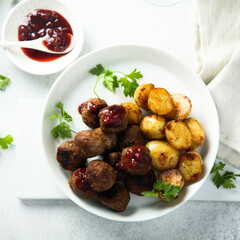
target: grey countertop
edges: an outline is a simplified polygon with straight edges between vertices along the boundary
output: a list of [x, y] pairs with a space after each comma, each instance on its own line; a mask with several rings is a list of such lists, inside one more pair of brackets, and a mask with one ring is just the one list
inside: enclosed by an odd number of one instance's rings
[[[173, 212], [161, 218], [149, 221], [133, 223], [115, 222], [95, 216], [82, 209], [69, 200], [35, 200], [21, 201], [15, 197], [15, 158], [18, 139], [15, 138], [15, 142], [8, 150], [0, 151], [0, 239], [50, 239], [148, 239], [240, 239], [240, 202], [208, 202], [190, 201]], [[161, 8], [151, 5], [142, 0], [124, 0], [120, 1], [104, 0], [99, 1], [95, 0], [65, 0], [79, 15], [83, 23], [85, 34], [85, 44], [81, 55], [99, 47], [119, 43], [141, 43], [159, 47], [181, 59], [188, 66], [192, 67], [191, 40], [189, 34], [191, 27], [190, 14], [192, 1], [186, 0], [176, 6]], [[17, 106], [20, 98], [45, 98], [58, 74], [40, 77], [27, 74], [15, 67], [8, 58], [4, 50], [0, 48], [0, 74], [6, 74], [11, 78], [12, 82], [5, 92], [0, 92], [0, 137], [9, 133], [16, 137]], [[11, 7], [11, 0], [0, 0], [0, 31], [2, 28], [3, 21]], [[111, 28], [111, 34], [107, 34]]]

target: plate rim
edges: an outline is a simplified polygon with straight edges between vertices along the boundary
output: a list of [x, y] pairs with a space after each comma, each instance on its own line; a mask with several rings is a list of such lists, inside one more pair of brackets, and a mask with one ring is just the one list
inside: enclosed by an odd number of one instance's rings
[[[219, 121], [217, 109], [214, 101], [212, 96], [207, 88], [205, 84], [199, 76], [187, 66], [174, 56], [159, 48], [153, 47], [148, 45], [138, 44], [113, 44], [115, 45], [110, 45], [103, 47], [98, 48], [82, 56], [76, 60], [65, 69], [57, 78], [49, 91], [47, 96], [45, 100], [42, 112], [41, 127], [41, 140], [43, 147], [44, 146], [44, 131], [43, 133], [44, 127], [44, 122], [45, 120], [44, 115], [47, 104], [52, 92], [64, 76], [72, 67], [76, 65], [80, 62], [83, 61], [90, 56], [102, 51], [106, 51], [111, 49], [118, 48], [126, 47], [127, 48], [131, 47], [138, 48], [143, 48], [151, 50], [157, 51], [161, 54], [165, 55], [173, 60], [190, 73], [194, 75], [207, 91], [207, 93], [213, 104], [214, 110], [214, 114], [216, 118], [216, 129], [218, 130], [216, 133], [216, 146], [214, 150], [214, 155], [216, 160], [219, 143]], [[124, 222], [137, 222], [151, 220], [161, 217], [175, 210], [190, 200], [193, 195], [198, 192], [198, 191], [202, 186], [206, 180], [210, 173], [210, 169], [204, 178], [201, 183], [199, 187], [195, 192], [191, 193], [188, 199], [181, 202], [175, 206], [168, 212], [161, 214], [160, 216], [148, 217], [135, 220], [130, 219], [127, 217], [119, 219], [119, 215], [115, 218], [110, 218], [101, 215], [91, 210], [91, 207], [87, 208], [84, 208], [77, 203], [74, 198], [70, 198], [64, 188], [55, 176], [49, 163], [47, 154], [44, 147], [44, 153], [49, 171], [55, 181], [61, 189], [66, 195], [67, 197], [80, 207], [85, 210], [97, 216], [107, 219], [115, 221]], [[214, 165], [214, 160], [213, 163]]]

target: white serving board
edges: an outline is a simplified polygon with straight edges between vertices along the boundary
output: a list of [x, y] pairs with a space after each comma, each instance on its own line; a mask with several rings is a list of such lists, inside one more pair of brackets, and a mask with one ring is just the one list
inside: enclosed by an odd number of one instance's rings
[[[51, 175], [45, 160], [42, 147], [40, 130], [41, 114], [44, 100], [34, 100], [20, 100], [18, 108], [18, 131], [17, 138], [16, 171], [16, 196], [21, 199], [67, 199], [67, 197], [61, 190], [54, 181]], [[214, 201], [240, 201], [240, 181], [235, 181], [236, 188], [229, 190], [222, 188], [217, 189], [213, 183], [210, 176], [209, 176], [199, 191], [193, 196], [191, 200]], [[240, 172], [238, 169], [226, 164], [226, 170], [237, 172]]]

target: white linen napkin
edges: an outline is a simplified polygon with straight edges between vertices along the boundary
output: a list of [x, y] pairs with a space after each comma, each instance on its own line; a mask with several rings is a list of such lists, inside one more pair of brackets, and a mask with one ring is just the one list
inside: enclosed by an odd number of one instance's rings
[[197, 71], [208, 87], [215, 101], [219, 116], [220, 126], [220, 143], [218, 157], [224, 160], [234, 166], [240, 169], [240, 115], [239, 111], [240, 107], [240, 47], [237, 49], [240, 44], [240, 0], [196, 0], [196, 22], [195, 26], [196, 32], [196, 44], [197, 66]]

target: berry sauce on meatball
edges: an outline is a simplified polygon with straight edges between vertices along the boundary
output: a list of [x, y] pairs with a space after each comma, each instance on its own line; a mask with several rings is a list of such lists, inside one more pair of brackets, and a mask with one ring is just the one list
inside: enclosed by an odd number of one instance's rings
[[84, 198], [90, 198], [96, 195], [95, 191], [92, 190], [88, 182], [86, 174], [86, 169], [84, 168], [79, 168], [72, 173], [69, 179], [69, 185], [71, 188], [79, 197]]
[[150, 151], [144, 146], [134, 145], [134, 146], [123, 149], [121, 160], [121, 161], [116, 164], [116, 167], [119, 169], [124, 170], [128, 173], [134, 175], [144, 175], [152, 168], [151, 163]]

